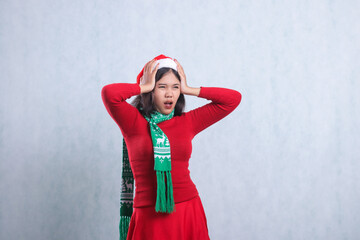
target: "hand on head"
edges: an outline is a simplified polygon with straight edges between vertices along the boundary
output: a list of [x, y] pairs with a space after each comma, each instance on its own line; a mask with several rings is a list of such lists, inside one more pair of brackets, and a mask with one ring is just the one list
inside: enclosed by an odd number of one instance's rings
[[174, 60], [177, 65], [177, 70], [180, 76], [181, 82], [180, 80], [181, 84], [180, 82], [181, 88], [181, 93], [184, 93], [187, 88], [188, 88], [186, 80], [186, 77], [183, 69], [179, 62], [175, 59]]
[[[142, 74], [142, 76], [138, 81], [140, 85], [141, 91], [141, 93], [151, 92], [154, 88], [156, 84], [155, 77], [160, 63], [156, 63], [158, 58], [160, 60], [159, 56], [145, 64]], [[187, 86], [187, 81], [186, 76], [182, 67], [180, 63], [175, 59], [172, 60], [176, 63], [176, 68], [181, 80], [180, 87], [181, 93], [186, 94], [188, 94], [190, 89], [188, 85]]]
[[140, 86], [147, 92], [149, 92], [153, 90], [155, 86], [155, 76], [158, 69], [159, 63], [157, 64], [155, 68], [154, 67], [155, 62], [156, 64], [156, 60], [154, 59], [150, 61], [144, 66], [143, 75], [140, 79]]

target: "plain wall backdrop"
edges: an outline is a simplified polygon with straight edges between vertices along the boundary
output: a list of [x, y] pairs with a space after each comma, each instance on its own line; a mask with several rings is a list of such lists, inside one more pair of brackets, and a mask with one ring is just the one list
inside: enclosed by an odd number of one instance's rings
[[[119, 207], [121, 171], [122, 136], [119, 128], [106, 111], [101, 99], [101, 88], [107, 84], [119, 82], [134, 83], [137, 75], [147, 61], [160, 54], [176, 58], [183, 65], [189, 86], [227, 87], [242, 92], [242, 101], [235, 111], [194, 138], [190, 170], [191, 176], [199, 191], [208, 221], [209, 233], [212, 240], [232, 239], [259, 240], [323, 240], [360, 240], [360, 43], [360, 1], [335, 0], [303, 1], [174, 1], [68, 0], [56, 1], [34, 0], [0, 0], [0, 240], [63, 240], [118, 239]], [[187, 110], [206, 104], [207, 100], [187, 95]]]

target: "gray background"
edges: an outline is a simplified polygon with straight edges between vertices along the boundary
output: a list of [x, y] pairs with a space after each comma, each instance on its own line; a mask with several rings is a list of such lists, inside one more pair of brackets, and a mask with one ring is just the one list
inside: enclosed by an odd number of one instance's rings
[[[117, 82], [133, 82], [145, 63], [161, 53], [178, 59], [184, 68], [190, 87], [211, 86], [232, 88], [242, 93], [243, 98], [238, 108], [227, 117], [198, 135], [193, 142], [193, 153], [190, 162], [191, 176], [199, 191], [206, 212], [211, 239], [289, 240], [294, 239], [360, 239], [360, 152], [359, 148], [360, 70], [360, 6], [359, 1], [163, 1], [90, 1], [0, 0], [0, 7], [0, 157], [0, 239], [8, 240], [37, 239], [73, 240], [90, 239], [118, 239], [119, 205], [122, 137], [119, 128], [107, 113], [100, 96], [101, 88], [107, 84]], [[208, 100], [187, 96], [187, 110], [206, 104]]]

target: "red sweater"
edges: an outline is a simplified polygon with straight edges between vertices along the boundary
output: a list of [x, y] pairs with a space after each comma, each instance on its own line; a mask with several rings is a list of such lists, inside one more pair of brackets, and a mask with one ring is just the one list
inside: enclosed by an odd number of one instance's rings
[[[178, 116], [174, 116], [172, 119], [164, 121], [158, 124], [168, 138], [170, 143], [173, 191], [174, 199], [175, 203], [177, 203], [189, 200], [197, 196], [198, 192], [195, 185], [190, 177], [190, 173], [188, 169], [192, 148], [191, 142], [195, 135], [226, 116], [238, 106], [241, 100], [241, 94], [234, 90], [224, 88], [206, 87], [201, 87], [199, 97], [211, 100], [212, 102]], [[124, 83], [113, 83], [103, 87], [101, 93], [104, 104], [108, 112], [113, 119], [119, 126], [127, 145], [130, 163], [133, 173], [135, 181], [135, 188], [134, 207], [155, 206], [156, 198], [156, 174], [154, 170], [154, 154], [149, 125], [146, 120], [136, 108], [125, 101], [132, 96], [140, 94], [140, 88], [138, 84]]]

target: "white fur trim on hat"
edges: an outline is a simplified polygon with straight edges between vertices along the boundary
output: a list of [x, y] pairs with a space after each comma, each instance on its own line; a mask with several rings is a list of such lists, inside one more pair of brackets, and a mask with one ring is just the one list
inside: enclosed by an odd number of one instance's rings
[[171, 68], [177, 71], [177, 65], [175, 61], [170, 58], [166, 58], [162, 59], [156, 60], [156, 64], [155, 62], [153, 69], [155, 69], [156, 65], [159, 63], [158, 69], [162, 68], [167, 67]]

